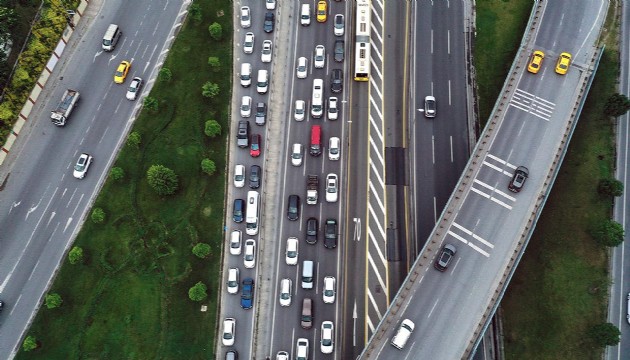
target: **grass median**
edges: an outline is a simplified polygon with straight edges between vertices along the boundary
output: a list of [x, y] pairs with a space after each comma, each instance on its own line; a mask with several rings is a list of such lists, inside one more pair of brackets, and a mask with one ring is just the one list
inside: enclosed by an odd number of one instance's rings
[[[127, 145], [123, 148], [114, 166], [122, 168], [126, 174], [121, 181], [108, 180], [94, 204], [105, 210], [105, 223], [95, 224], [88, 218], [75, 243], [86, 251], [83, 264], [71, 265], [65, 260], [50, 292], [61, 294], [64, 303], [55, 309], [41, 308], [29, 332], [41, 344], [37, 350], [18, 353], [17, 359], [77, 359], [81, 358], [120, 359], [214, 359], [214, 341], [223, 231], [226, 146], [230, 104], [232, 57], [232, 2], [227, 0], [197, 0], [202, 16], [201, 22], [189, 19], [175, 41], [164, 67], [172, 70], [172, 81], [157, 82], [150, 95], [158, 100], [158, 112], [142, 112], [132, 129], [142, 135], [139, 147]], [[174, 170], [179, 180], [179, 189], [173, 196], [158, 197], [147, 184], [146, 171], [152, 164], [161, 164]], [[189, 300], [188, 289], [200, 280], [208, 286], [208, 298], [200, 303]], [[204, 134], [204, 122], [210, 119], [218, 120], [223, 129], [223, 136], [209, 140]], [[214, 101], [201, 95], [202, 85], [207, 81], [218, 83], [221, 93]], [[209, 258], [199, 259], [191, 253], [192, 246], [200, 242], [211, 244], [212, 253]], [[214, 159], [218, 169], [216, 175], [208, 176], [200, 170], [202, 158]], [[209, 37], [208, 25], [216, 21], [223, 26], [223, 40], [216, 41]], [[220, 72], [213, 72], [208, 64], [209, 56], [217, 56], [221, 62]], [[199, 311], [202, 304], [208, 305], [208, 312]]]
[[[505, 354], [507, 359], [593, 359], [601, 357], [602, 349], [593, 345], [585, 334], [591, 326], [605, 321], [608, 297], [607, 250], [596, 244], [588, 234], [589, 226], [610, 217], [611, 201], [598, 195], [597, 186], [600, 179], [611, 175], [614, 164], [614, 141], [613, 124], [603, 116], [603, 104], [610, 94], [616, 92], [617, 60], [615, 37], [611, 37], [564, 161], [530, 243], [502, 302], [505, 340]], [[532, 2], [508, 2], [495, 0], [477, 3], [479, 37], [475, 51], [480, 91], [480, 113], [487, 118], [518, 48]]]

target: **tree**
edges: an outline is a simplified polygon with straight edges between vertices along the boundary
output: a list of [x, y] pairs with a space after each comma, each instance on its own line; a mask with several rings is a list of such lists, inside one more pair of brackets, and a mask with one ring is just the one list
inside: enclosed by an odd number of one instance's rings
[[596, 241], [602, 245], [610, 247], [615, 247], [621, 244], [624, 238], [624, 231], [622, 225], [610, 219], [608, 219], [596, 225], [592, 231], [591, 229], [591, 234]]
[[47, 294], [45, 298], [45, 304], [48, 309], [52, 309], [60, 307], [63, 301], [61, 297], [58, 293], [50, 293], [52, 294]]
[[91, 215], [91, 219], [94, 223], [99, 224], [103, 223], [105, 220], [105, 213], [103, 209], [101, 208], [94, 208]]
[[612, 95], [607, 101], [604, 108], [604, 114], [607, 116], [617, 117], [622, 115], [626, 113], [630, 108], [630, 101], [627, 96], [622, 94], [617, 93]]
[[149, 184], [160, 196], [169, 195], [173, 194], [178, 188], [178, 178], [174, 171], [162, 165], [152, 165], [147, 172], [147, 179]]
[[213, 71], [217, 72], [221, 70], [221, 66], [219, 58], [214, 56], [212, 56], [208, 58], [208, 64], [213, 70]]
[[598, 192], [602, 195], [617, 197], [623, 195], [623, 191], [624, 187], [622, 182], [616, 179], [612, 178], [605, 179], [601, 179], [598, 185]]
[[170, 69], [166, 68], [162, 68], [159, 72], [159, 80], [162, 82], [170, 82], [170, 81], [172, 78], [172, 73]]
[[211, 248], [209, 244], [205, 243], [198, 243], [193, 247], [192, 251], [194, 255], [202, 259], [208, 257], [211, 253]]
[[81, 263], [83, 260], [83, 250], [81, 247], [75, 246], [70, 250], [68, 257], [70, 264], [75, 265], [73, 264]]
[[222, 129], [220, 124], [215, 120], [207, 120], [205, 124], [205, 129], [204, 131], [206, 136], [211, 137], [209, 138], [214, 138], [221, 134]]
[[621, 332], [616, 326], [611, 323], [603, 323], [594, 326], [590, 328], [589, 333], [590, 337], [594, 340], [596, 344], [602, 347], [609, 346], [613, 346], [618, 344], [620, 340]]
[[203, 159], [201, 163], [201, 170], [211, 176], [216, 172], [216, 164], [211, 160], [207, 158]]
[[23, 350], [27, 352], [31, 351], [39, 347], [39, 345], [37, 340], [34, 336], [30, 335], [25, 338], [25, 339], [22, 346]]
[[195, 3], [194, 3], [190, 6], [190, 10], [189, 13], [192, 19], [197, 22], [200, 22], [202, 18], [201, 8], [199, 4]]
[[216, 40], [221, 40], [222, 34], [222, 29], [221, 25], [215, 22], [211, 24], [208, 29], [209, 32], [211, 37]]
[[123, 179], [124, 177], [124, 170], [120, 167], [113, 167], [110, 172], [110, 178], [115, 181], [119, 181]]
[[126, 142], [128, 146], [132, 146], [133, 147], [138, 148], [141, 143], [141, 135], [137, 131], [133, 131], [128, 135], [127, 142]]
[[152, 112], [157, 112], [158, 110], [158, 100], [155, 98], [150, 96], [146, 96], [143, 100], [143, 107]]
[[205, 97], [212, 98], [216, 97], [219, 93], [219, 85], [215, 83], [208, 81], [202, 87], [202, 95]]
[[202, 301], [207, 298], [208, 294], [207, 293], [207, 286], [203, 283], [201, 281], [199, 282], [189, 289], [189, 297], [192, 301], [196, 301], [198, 302]]

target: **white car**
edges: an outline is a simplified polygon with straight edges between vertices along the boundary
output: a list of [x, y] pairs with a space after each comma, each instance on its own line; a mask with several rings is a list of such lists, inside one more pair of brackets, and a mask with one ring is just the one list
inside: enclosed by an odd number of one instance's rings
[[251, 21], [250, 8], [247, 6], [242, 6], [240, 10], [240, 23], [242, 28], [247, 28], [251, 27]]
[[240, 109], [240, 113], [243, 118], [246, 118], [251, 117], [252, 109], [252, 98], [249, 96], [243, 96], [241, 105]]
[[128, 89], [126, 94], [126, 98], [131, 101], [136, 100], [137, 97], [143, 85], [143, 81], [142, 78], [138, 77], [134, 77]]
[[305, 111], [306, 113], [305, 106], [305, 101], [303, 100], [296, 100], [295, 103], [294, 115], [294, 119], [297, 121], [303, 121], [305, 117]]
[[230, 236], [230, 254], [233, 255], [240, 255], [241, 253], [241, 246], [242, 232], [239, 230], [233, 230]]
[[344, 22], [345, 22], [343, 14], [336, 14], [334, 18], [334, 35], [337, 36], [343, 36], [344, 34]]
[[90, 155], [86, 153], [82, 153], [76, 163], [74, 167], [73, 174], [74, 177], [78, 179], [83, 179], [86, 175], [90, 166], [93, 161], [93, 157]]
[[230, 268], [228, 271], [227, 290], [229, 294], [237, 294], [239, 290], [239, 269], [237, 268]]
[[226, 318], [223, 323], [223, 329], [222, 342], [224, 346], [233, 346], [235, 341], [235, 327], [236, 323], [234, 318]]
[[276, 0], [266, 0], [266, 9], [269, 10], [274, 10], [276, 6]]
[[331, 97], [329, 98], [328, 109], [328, 119], [331, 120], [337, 120], [339, 111], [338, 106], [338, 98], [336, 97]]
[[338, 198], [338, 178], [336, 174], [332, 173], [331, 173], [327, 175], [326, 180], [326, 201], [329, 202], [337, 202]]
[[272, 41], [270, 40], [264, 40], [262, 45], [261, 60], [264, 63], [270, 63], [272, 58]]
[[253, 32], [249, 32], [245, 34], [245, 39], [243, 45], [243, 49], [245, 54], [249, 54], [253, 53], [255, 40], [255, 37]]
[[290, 237], [287, 239], [286, 246], [286, 264], [289, 265], [297, 265], [298, 261], [298, 239], [295, 237]]
[[251, 239], [247, 239], [245, 243], [244, 258], [244, 267], [247, 268], [254, 268], [255, 266], [255, 250], [256, 246], [255, 244], [255, 240]]
[[279, 351], [276, 356], [276, 360], [290, 360], [288, 352], [284, 351]]
[[336, 286], [336, 281], [335, 277], [331, 276], [326, 276], [324, 279], [324, 284], [322, 293], [323, 297], [323, 302], [329, 304], [331, 304], [335, 302]]
[[302, 144], [296, 143], [292, 145], [291, 162], [294, 167], [295, 166], [300, 166], [302, 165], [303, 157], [303, 149]]
[[292, 295], [292, 283], [291, 279], [286, 278], [288, 279], [282, 279], [280, 285], [280, 294], [279, 299], [280, 305], [284, 307], [289, 306], [291, 305]]
[[296, 353], [296, 360], [306, 360], [308, 359], [309, 349], [309, 343], [308, 339], [304, 338], [298, 338], [297, 342]]
[[297, 64], [296, 73], [297, 78], [302, 79], [306, 78], [308, 74], [308, 67], [307, 58], [305, 57], [299, 57], [298, 60]]
[[332, 321], [323, 321], [321, 327], [321, 352], [325, 354], [331, 354], [334, 349], [334, 325]]
[[325, 51], [325, 47], [322, 45], [318, 45], [315, 47], [314, 60], [314, 67], [317, 68], [324, 68], [325, 66], [325, 60], [326, 56]]
[[235, 187], [240, 188], [244, 187], [245, 183], [246, 174], [245, 173], [245, 166], [241, 164], [237, 164], [235, 167], [234, 178], [234, 183]]
[[340, 138], [336, 137], [331, 137], [329, 140], [328, 156], [330, 161], [336, 161], [340, 159]]

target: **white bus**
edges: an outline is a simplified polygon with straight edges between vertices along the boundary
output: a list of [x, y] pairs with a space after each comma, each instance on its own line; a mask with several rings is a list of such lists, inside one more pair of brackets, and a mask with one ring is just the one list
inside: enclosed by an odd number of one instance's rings
[[370, 73], [370, 47], [371, 15], [370, 0], [357, 0], [356, 21], [356, 31], [355, 62], [354, 81], [368, 81]]
[[246, 234], [253, 236], [258, 234], [259, 224], [259, 216], [260, 210], [259, 193], [256, 191], [249, 191], [247, 195], [246, 216]]
[[314, 79], [313, 82], [312, 103], [311, 104], [311, 114], [313, 118], [321, 118], [323, 114], [323, 79]]

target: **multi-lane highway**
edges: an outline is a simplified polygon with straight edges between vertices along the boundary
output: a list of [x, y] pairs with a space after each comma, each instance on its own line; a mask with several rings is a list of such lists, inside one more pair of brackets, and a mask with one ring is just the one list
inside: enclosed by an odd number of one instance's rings
[[[66, 250], [82, 223], [85, 213], [106, 175], [106, 171], [130, 125], [128, 121], [138, 102], [128, 101], [125, 97], [127, 86], [113, 84], [113, 74], [121, 60], [132, 61], [132, 67], [128, 77], [139, 76], [149, 80], [166, 41], [181, 13], [182, 1], [108, 1], [106, 7], [89, 6], [77, 31], [84, 33], [73, 38], [64, 52], [64, 61], [58, 65], [53, 74], [58, 80], [50, 81], [49, 96], [41, 96], [22, 134], [19, 146], [10, 153], [2, 169], [2, 178], [6, 180], [0, 200], [0, 225], [2, 229], [0, 259], [0, 293], [5, 304], [0, 330], [0, 358], [10, 359], [33, 315]], [[54, 108], [67, 88], [78, 89], [81, 94], [80, 106], [74, 111], [68, 124], [61, 129], [50, 122], [50, 109]], [[101, 49], [103, 35], [110, 23], [117, 23], [125, 33], [113, 52], [107, 53]], [[80, 181], [72, 176], [72, 168], [82, 152], [90, 153], [95, 159], [86, 178]]]
[[[572, 132], [592, 74], [592, 63], [597, 54], [595, 46], [608, 7], [603, 3], [543, 2], [533, 13], [520, 55], [516, 59], [497, 107], [443, 214], [407, 280], [361, 358], [415, 358], [454, 359], [469, 355], [480, 333], [478, 328], [489, 320], [488, 313], [498, 301], [518, 258], [517, 253], [528, 240], [562, 159]], [[415, 324], [415, 330], [402, 351], [388, 344], [391, 338], [404, 318], [411, 319]], [[453, 244], [458, 250], [449, 268], [443, 273], [432, 268], [440, 248], [446, 244]], [[528, 166], [529, 176], [520, 194], [508, 191], [508, 184], [518, 166]], [[533, 50], [542, 50], [548, 58], [537, 74], [526, 72], [527, 62]], [[573, 53], [573, 62], [566, 76], [554, 73], [555, 61], [561, 52]]]

